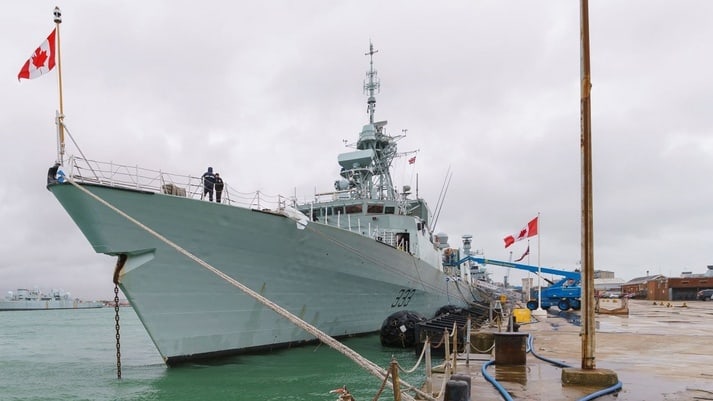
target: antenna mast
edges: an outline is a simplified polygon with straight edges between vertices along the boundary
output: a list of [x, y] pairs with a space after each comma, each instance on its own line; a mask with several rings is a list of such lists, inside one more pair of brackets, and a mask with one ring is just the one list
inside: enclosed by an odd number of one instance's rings
[[374, 124], [374, 116], [376, 100], [374, 95], [380, 91], [380, 82], [373, 64], [373, 55], [379, 51], [374, 49], [373, 43], [370, 40], [369, 52], [364, 54], [370, 56], [370, 68], [366, 75], [368, 76], [364, 83], [364, 92], [369, 95], [367, 111], [369, 115], [369, 120], [370, 124]]

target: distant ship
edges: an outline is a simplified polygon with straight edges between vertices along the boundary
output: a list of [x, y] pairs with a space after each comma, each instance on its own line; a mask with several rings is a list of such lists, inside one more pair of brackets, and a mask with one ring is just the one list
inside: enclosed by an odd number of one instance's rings
[[9, 291], [5, 299], [0, 299], [0, 311], [27, 310], [71, 309], [100, 308], [105, 306], [103, 302], [97, 301], [84, 301], [77, 298], [72, 299], [70, 293], [63, 293], [58, 290], [52, 290], [49, 294], [45, 294], [37, 289], [17, 289], [15, 292]]
[[91, 193], [231, 277], [335, 338], [378, 331], [383, 321], [394, 312], [409, 310], [430, 318], [443, 306], [466, 307], [480, 301], [477, 286], [471, 285], [470, 268], [444, 266], [444, 250], [449, 248], [446, 234], [434, 234], [434, 218], [425, 200], [413, 196], [408, 185], [399, 192], [393, 183], [390, 168], [399, 155], [396, 142], [404, 136], [390, 136], [385, 132], [386, 121], [374, 121], [379, 81], [373, 63], [374, 47], [369, 45], [370, 66], [364, 84], [367, 101], [368, 120], [350, 151], [337, 155], [341, 171], [332, 191], [316, 194], [314, 200], [304, 204], [282, 196], [274, 206], [268, 206], [257, 196], [244, 207], [228, 192], [223, 204], [203, 200], [201, 178], [70, 157], [67, 164], [49, 169], [48, 187], [97, 252], [118, 257], [114, 271], [107, 270], [107, 277], [114, 277], [167, 364], [288, 346], [313, 341], [314, 337], [188, 258], [89, 194]]

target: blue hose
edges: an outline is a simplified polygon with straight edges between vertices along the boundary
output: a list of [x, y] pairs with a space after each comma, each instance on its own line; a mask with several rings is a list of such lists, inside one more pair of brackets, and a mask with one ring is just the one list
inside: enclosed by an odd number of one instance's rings
[[621, 381], [618, 381], [615, 385], [598, 391], [590, 394], [584, 397], [579, 399], [578, 401], [587, 401], [592, 400], [601, 396], [612, 393], [621, 389], [623, 385]]
[[499, 382], [489, 375], [487, 371], [488, 366], [492, 365], [496, 362], [494, 360], [490, 360], [484, 364], [481, 369], [481, 372], [484, 378], [494, 386], [498, 391], [504, 400], [509, 401], [514, 401], [510, 395]]
[[[577, 400], [578, 401], [588, 401], [593, 400], [601, 396], [612, 393], [621, 389], [623, 384], [620, 380], [615, 384], [607, 388], [597, 391]], [[527, 347], [530, 352], [537, 358], [550, 363], [558, 367], [565, 368], [570, 368], [573, 367], [562, 362], [557, 361], [547, 358], [541, 356], [534, 352], [533, 342], [534, 338], [531, 334], [528, 336]]]
[[[500, 383], [487, 373], [487, 368], [491, 365], [495, 364], [495, 360], [491, 360], [482, 365], [481, 372], [483, 377], [495, 387], [505, 401], [514, 401], [510, 395]], [[541, 356], [534, 352], [533, 342], [535, 338], [529, 333], [526, 345], [526, 352], [530, 353], [537, 358], [550, 363], [561, 368], [570, 368], [573, 366]], [[577, 400], [578, 401], [588, 401], [593, 400], [601, 396], [606, 395], [621, 390], [623, 383], [619, 381], [615, 384], [607, 388], [597, 391]]]
[[541, 356], [536, 353], [535, 353], [533, 345], [534, 337], [530, 334], [528, 337], [527, 343], [527, 347], [530, 353], [537, 358], [550, 363], [558, 367], [563, 368], [570, 368], [573, 367], [569, 365], [562, 362], [557, 361]]

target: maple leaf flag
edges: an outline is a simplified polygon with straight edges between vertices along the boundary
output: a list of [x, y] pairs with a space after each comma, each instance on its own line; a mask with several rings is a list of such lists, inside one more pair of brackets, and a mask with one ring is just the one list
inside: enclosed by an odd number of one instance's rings
[[528, 254], [529, 256], [529, 245], [526, 250], [521, 257], [516, 260], [515, 261], [515, 262], [519, 262], [523, 260]]
[[526, 227], [520, 230], [518, 234], [506, 236], [504, 239], [505, 243], [505, 249], [517, 241], [534, 236], [538, 234], [538, 217], [536, 217], [530, 221]]
[[409, 165], [410, 164], [414, 164], [416, 160], [416, 156], [413, 157], [408, 160]]
[[18, 81], [21, 79], [34, 79], [50, 71], [54, 68], [56, 59], [55, 55], [56, 49], [55, 45], [56, 29], [55, 27], [47, 38], [34, 52], [21, 69], [18, 75]]

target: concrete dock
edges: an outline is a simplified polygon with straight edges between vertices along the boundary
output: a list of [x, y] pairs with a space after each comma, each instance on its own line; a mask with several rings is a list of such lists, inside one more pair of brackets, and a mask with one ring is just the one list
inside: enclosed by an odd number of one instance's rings
[[[597, 400], [650, 400], [676, 401], [681, 400], [713, 400], [713, 302], [693, 301], [656, 301], [633, 300], [629, 302], [630, 315], [596, 315], [596, 369], [612, 369], [624, 385], [618, 393], [601, 396]], [[561, 369], [528, 353], [525, 365], [490, 366], [486, 372], [494, 378], [517, 400], [578, 400], [602, 388], [562, 385]], [[534, 352], [551, 360], [561, 361], [576, 368], [581, 367], [581, 342], [579, 320], [579, 312], [560, 312], [553, 307], [546, 319], [522, 324], [518, 332], [532, 334]], [[456, 373], [470, 375], [472, 384], [471, 401], [495, 401], [503, 399], [494, 386], [483, 378], [481, 368], [490, 355], [474, 355], [467, 366], [464, 359], [458, 360]], [[433, 374], [433, 387], [437, 392], [443, 380], [443, 374]]]

